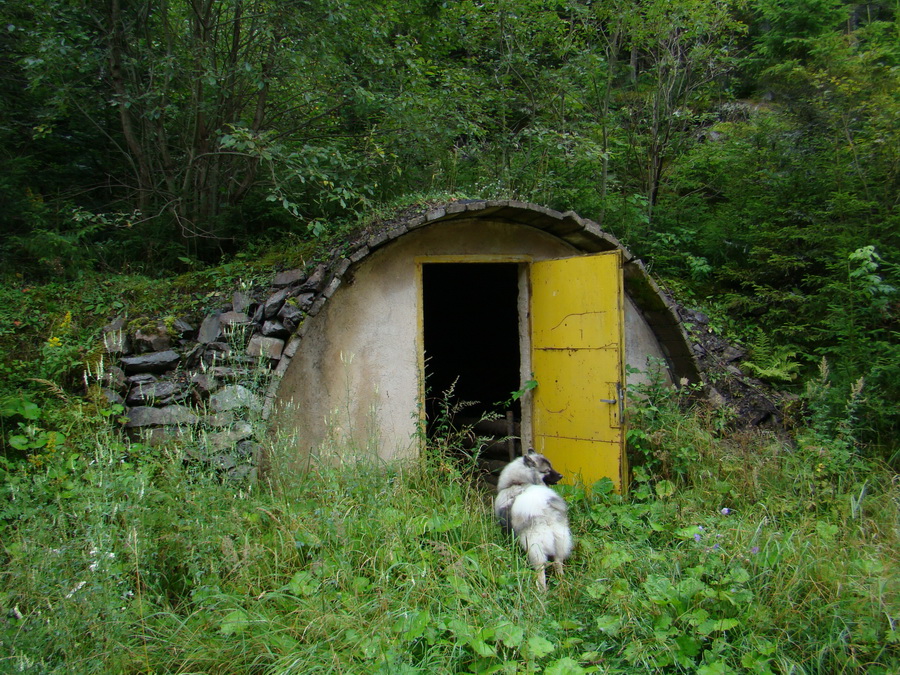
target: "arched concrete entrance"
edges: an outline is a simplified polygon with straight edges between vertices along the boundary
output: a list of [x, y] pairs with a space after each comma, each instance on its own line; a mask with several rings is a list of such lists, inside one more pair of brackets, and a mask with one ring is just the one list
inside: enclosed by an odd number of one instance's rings
[[[384, 224], [350, 246], [332, 261], [331, 280], [286, 350], [270, 393], [269, 409], [276, 428], [297, 432], [298, 460], [339, 449], [386, 459], [407, 457], [418, 452], [429, 389], [455, 381], [463, 398], [470, 395], [487, 409], [497, 397], [523, 390], [514, 407], [524, 445], [551, 453], [570, 478], [580, 473], [587, 482], [606, 475], [619, 485], [624, 469], [621, 433], [623, 364], [646, 371], [649, 360], [663, 365], [667, 378], [698, 380], [697, 367], [676, 314], [640, 264], [617, 241], [592, 222], [577, 216], [515, 201], [455, 202]], [[592, 462], [600, 454], [610, 461]], [[563, 343], [553, 340], [566, 332]], [[526, 383], [537, 380], [533, 391]]]

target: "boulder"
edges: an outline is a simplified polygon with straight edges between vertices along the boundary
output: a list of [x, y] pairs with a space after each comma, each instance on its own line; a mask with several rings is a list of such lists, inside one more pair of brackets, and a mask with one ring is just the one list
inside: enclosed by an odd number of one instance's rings
[[305, 312], [309, 311], [313, 304], [314, 303], [315, 295], [314, 293], [301, 293], [295, 297], [294, 301], [299, 308]]
[[172, 405], [160, 408], [144, 406], [138, 406], [130, 409], [126, 414], [127, 420], [125, 428], [156, 427], [174, 425], [194, 425], [199, 423], [199, 419], [190, 408], [178, 405]]
[[129, 354], [131, 351], [131, 345], [125, 329], [125, 321], [124, 317], [119, 317], [113, 321], [102, 329], [103, 341], [104, 349], [107, 354]]
[[195, 390], [201, 399], [207, 398], [213, 389], [217, 388], [217, 383], [213, 377], [205, 373], [196, 373], [191, 376], [191, 381], [194, 386]]
[[137, 373], [139, 374], [128, 376], [125, 381], [131, 386], [140, 385], [147, 385], [158, 381], [157, 377], [149, 373]]
[[160, 406], [182, 400], [187, 396], [187, 388], [179, 383], [167, 381], [135, 385], [129, 392], [126, 401], [129, 405], [140, 406], [155, 405]]
[[233, 458], [226, 454], [222, 453], [223, 454], [217, 454], [209, 457], [207, 461], [213, 468], [224, 471], [229, 471], [234, 469], [237, 465]]
[[165, 324], [160, 323], [155, 326], [144, 326], [136, 330], [133, 341], [135, 351], [139, 354], [164, 351], [170, 349], [172, 345], [171, 337], [168, 334]]
[[324, 289], [326, 279], [326, 266], [321, 263], [298, 289], [298, 292], [308, 292], [317, 293]]
[[229, 325], [241, 325], [250, 323], [250, 318], [245, 312], [229, 311], [220, 315], [220, 324], [224, 326]]
[[184, 352], [183, 362], [183, 366], [188, 369], [193, 369], [199, 366], [202, 360], [203, 355], [205, 352], [206, 345], [199, 343], [192, 343], [192, 346]]
[[104, 388], [100, 391], [110, 405], [124, 405], [125, 402], [121, 395], [115, 391], [107, 388]]
[[209, 406], [212, 411], [216, 413], [224, 412], [241, 408], [249, 408], [255, 410], [261, 408], [259, 400], [250, 390], [240, 385], [231, 385], [223, 388], [210, 397]]
[[198, 332], [197, 341], [202, 344], [208, 344], [217, 340], [221, 332], [220, 313], [216, 313], [209, 315], [204, 319]]
[[144, 427], [139, 430], [142, 443], [154, 447], [162, 446], [174, 442], [189, 440], [195, 432], [183, 426], [158, 426]]
[[260, 445], [248, 439], [240, 441], [237, 445], [236, 450], [238, 456], [253, 461], [258, 455], [260, 451]]
[[284, 346], [284, 340], [260, 335], [255, 335], [250, 341], [246, 352], [251, 356], [258, 357], [266, 357], [272, 359], [280, 359]]
[[195, 330], [193, 326], [190, 323], [183, 319], [179, 318], [174, 321], [172, 325], [172, 330], [182, 337], [186, 337], [192, 334]]
[[285, 288], [269, 297], [264, 304], [263, 317], [266, 319], [273, 319], [278, 313], [285, 301], [290, 295], [290, 289]]
[[237, 291], [233, 295], [232, 307], [234, 312], [243, 313], [247, 313], [248, 310], [253, 301], [251, 297], [241, 291]]
[[293, 300], [284, 303], [277, 315], [281, 322], [289, 331], [293, 331], [303, 321], [304, 313], [300, 308]]
[[124, 371], [120, 367], [112, 365], [114, 366], [107, 366], [102, 377], [103, 384], [113, 390], [118, 392], [122, 392], [126, 389], [128, 385]]
[[306, 280], [306, 275], [302, 269], [294, 269], [282, 272], [273, 279], [271, 283], [272, 287], [281, 288], [289, 286]]
[[234, 482], [244, 482], [255, 483], [257, 476], [257, 469], [251, 465], [247, 464], [240, 464], [227, 471], [227, 477]]
[[167, 350], [138, 356], [128, 357], [124, 357], [121, 361], [123, 369], [127, 373], [158, 373], [167, 371], [175, 367], [180, 360], [180, 356], [175, 352], [171, 350]]
[[206, 426], [216, 428], [227, 427], [233, 425], [235, 421], [235, 415], [232, 411], [230, 411], [208, 415], [203, 418], [203, 421]]
[[211, 449], [217, 451], [223, 451], [232, 448], [242, 441], [253, 437], [253, 430], [251, 425], [247, 423], [242, 423], [229, 430], [215, 433], [207, 435], [207, 443]]
[[263, 323], [261, 330], [262, 335], [265, 337], [285, 339], [290, 336], [290, 332], [281, 322], [268, 320]]

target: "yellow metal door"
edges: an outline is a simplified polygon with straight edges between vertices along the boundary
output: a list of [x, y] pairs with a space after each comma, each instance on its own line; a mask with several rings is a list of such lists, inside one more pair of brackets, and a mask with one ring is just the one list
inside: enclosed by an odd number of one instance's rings
[[569, 484], [579, 479], [587, 485], [608, 476], [621, 491], [626, 469], [624, 452], [622, 415], [624, 394], [623, 295], [620, 251], [539, 262], [531, 264], [531, 333], [532, 366], [537, 383], [532, 400], [532, 425], [535, 449], [548, 457]]

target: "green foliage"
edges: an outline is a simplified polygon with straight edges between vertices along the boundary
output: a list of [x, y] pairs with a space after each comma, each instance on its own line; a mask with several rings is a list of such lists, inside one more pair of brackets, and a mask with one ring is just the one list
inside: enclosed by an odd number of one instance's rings
[[[727, 411], [715, 413], [706, 409], [707, 403], [698, 396], [703, 385], [684, 385], [678, 388], [665, 383], [665, 366], [651, 361], [644, 376], [646, 381], [628, 385], [628, 413], [629, 425], [626, 436], [630, 464], [641, 468], [637, 471], [648, 480], [677, 481], [690, 480], [690, 475], [698, 461], [714, 442], [713, 436], [708, 432], [707, 427], [722, 428]], [[710, 416], [710, 425], [700, 426], [692, 422], [692, 415], [699, 415], [701, 411]]]
[[[665, 234], [634, 245], [647, 251], [660, 263], [660, 272], [673, 275], [697, 295], [723, 300], [732, 316], [747, 325], [737, 336], [757, 349], [749, 367], [762, 376], [801, 383], [824, 354], [844, 392], [862, 376], [867, 384], [859, 437], [874, 446], [892, 446], [897, 420], [889, 401], [896, 400], [896, 309], [891, 300], [898, 282], [895, 260], [898, 254], [895, 198], [898, 184], [896, 127], [886, 120], [898, 111], [897, 41], [888, 42], [886, 34], [896, 31], [895, 16], [876, 11], [864, 21], [855, 14], [852, 32], [843, 35], [812, 10], [789, 30], [809, 32], [800, 41], [786, 41], [800, 51], [766, 71], [766, 84], [777, 91], [776, 101], [750, 100], [723, 110], [704, 142], [691, 149], [673, 170], [673, 193], [663, 197], [655, 221]], [[707, 277], [692, 275], [685, 263], [693, 257], [707, 261], [712, 266]], [[773, 21], [768, 32], [753, 39], [762, 46], [783, 28]], [[797, 8], [769, 3], [771, 11], [795, 12]], [[830, 12], [839, 6], [832, 3], [819, 4]], [[682, 235], [666, 246], [672, 232]]]
[[[4, 441], [6, 446], [25, 455], [32, 464], [40, 466], [46, 458], [51, 457], [65, 444], [66, 437], [58, 431], [44, 429], [41, 425], [44, 414], [38, 405], [26, 398], [8, 397], [0, 403], [0, 417], [15, 423], [16, 428], [10, 431]], [[6, 429], [8, 424], [4, 423], [2, 428]]]
[[798, 376], [803, 365], [797, 360], [798, 352], [790, 345], [780, 345], [774, 342], [768, 334], [760, 330], [755, 333], [751, 341], [749, 359], [741, 362], [741, 367], [755, 377], [774, 383], [788, 383], [794, 381]]
[[[186, 464], [176, 447], [150, 448], [123, 438], [98, 414], [71, 450], [40, 468], [0, 460], [2, 557], [0, 563], [2, 668], [27, 672], [108, 671], [205, 672], [525, 672], [572, 673], [653, 671], [680, 672], [892, 672], [900, 663], [893, 562], [900, 548], [896, 530], [898, 490], [880, 466], [842, 462], [832, 442], [802, 440], [795, 449], [763, 436], [731, 436], [707, 442], [688, 468], [694, 482], [654, 480], [637, 467], [631, 496], [615, 495], [611, 482], [559, 488], [568, 502], [577, 548], [564, 576], [541, 594], [520, 552], [493, 522], [488, 496], [472, 484], [463, 468], [436, 453], [424, 454], [417, 464], [372, 467], [369, 463], [313, 464], [307, 473], [275, 477], [276, 490], [229, 483]], [[711, 435], [704, 417], [685, 414], [682, 435]], [[266, 448], [276, 461], [293, 453], [291, 443], [275, 439]]]

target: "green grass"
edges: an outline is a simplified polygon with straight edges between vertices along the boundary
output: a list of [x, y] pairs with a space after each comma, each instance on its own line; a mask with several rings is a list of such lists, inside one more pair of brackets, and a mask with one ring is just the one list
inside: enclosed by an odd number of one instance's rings
[[[288, 439], [267, 440], [273, 470], [258, 484], [232, 483], [186, 459], [188, 450], [202, 450], [206, 439], [199, 433], [157, 449], [126, 439], [116, 424], [117, 412], [71, 392], [96, 343], [93, 335], [118, 297], [126, 308], [142, 307], [143, 297], [176, 295], [178, 290], [143, 278], [130, 278], [127, 294], [92, 286], [89, 280], [37, 289], [32, 297], [7, 287], [7, 322], [28, 321], [0, 332], [5, 354], [0, 414], [4, 453], [0, 453], [0, 673], [548, 673], [815, 673], [900, 673], [900, 586], [895, 562], [900, 558], [900, 483], [890, 469], [862, 457], [852, 435], [855, 398], [843, 406], [844, 421], [822, 413], [815, 390], [807, 397], [810, 422], [789, 437], [729, 431], [727, 415], [687, 400], [674, 390], [652, 385], [632, 401], [629, 439], [635, 478], [627, 498], [612, 494], [609, 483], [560, 489], [569, 503], [576, 550], [562, 579], [552, 578], [549, 593], [539, 591], [519, 549], [494, 524], [489, 496], [443, 451], [455, 438], [440, 439], [419, 461], [403, 465], [347, 460], [339, 467], [315, 462], [304, 472], [277, 469], [297, 464]], [[222, 271], [225, 287], [247, 270]], [[193, 298], [199, 312], [208, 297]]]
[[[631, 494], [623, 500], [601, 484], [590, 495], [580, 488], [565, 488], [578, 547], [563, 579], [552, 579], [549, 593], [541, 593], [520, 552], [491, 521], [490, 496], [477, 488], [457, 465], [436, 453], [406, 467], [362, 462], [337, 468], [315, 466], [303, 475], [278, 476], [267, 487], [229, 484], [186, 465], [178, 448], [156, 450], [127, 443], [103, 417], [96, 420], [92, 447], [74, 456], [55, 457], [39, 469], [4, 462], [0, 514], [0, 672], [69, 673], [108, 672], [139, 673], [487, 673], [491, 672], [890, 673], [900, 668], [898, 581], [900, 488], [887, 471], [871, 464], [832, 474], [818, 466], [826, 446], [791, 445], [769, 436], [713, 434], [700, 414], [685, 412], [672, 448], [659, 441], [656, 451], [695, 452], [686, 474], [662, 479], [639, 468]], [[289, 459], [290, 447], [273, 441], [275, 461]]]

